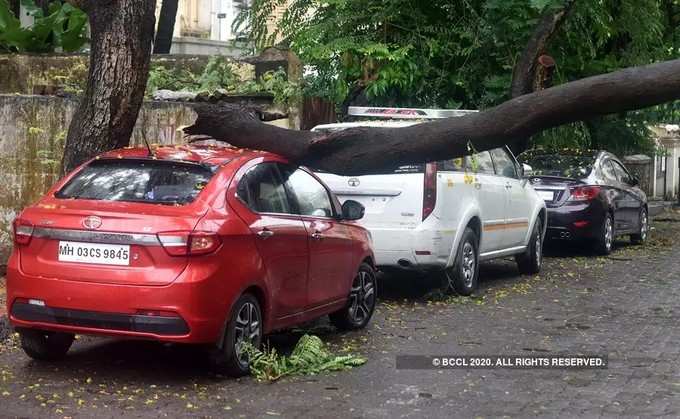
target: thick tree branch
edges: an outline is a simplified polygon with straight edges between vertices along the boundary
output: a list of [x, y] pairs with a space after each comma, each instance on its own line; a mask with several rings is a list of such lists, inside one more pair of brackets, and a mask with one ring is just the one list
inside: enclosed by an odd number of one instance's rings
[[572, 82], [516, 98], [488, 110], [463, 117], [436, 121], [403, 128], [358, 128], [326, 134], [288, 130], [262, 124], [256, 111], [243, 112], [241, 107], [202, 104], [196, 107], [198, 118], [196, 124], [184, 130], [188, 134], [201, 134], [229, 142], [235, 146], [272, 151], [302, 164], [340, 174], [355, 175], [383, 172], [401, 165], [441, 160], [469, 154], [468, 144], [480, 151], [514, 143], [549, 128], [602, 115], [632, 110], [680, 99], [680, 59], [641, 67], [635, 67]]
[[563, 8], [556, 10], [547, 10], [543, 15], [539, 23], [532, 34], [515, 66], [513, 72], [511, 88], [511, 97], [516, 97], [530, 93], [534, 91], [538, 62], [538, 58], [545, 53], [549, 42], [561, 26], [575, 2], [575, 0], [566, 0]]
[[[565, 0], [564, 5], [561, 9], [549, 9], [545, 11], [514, 67], [513, 72], [510, 92], [512, 98], [528, 94], [536, 90], [540, 90], [550, 87], [555, 66], [554, 60], [545, 55], [549, 43], [559, 29], [574, 5], [575, 0]], [[531, 138], [527, 137], [516, 142], [511, 149], [517, 154], [530, 147]], [[546, 58], [553, 65], [548, 68], [543, 66], [545, 61], [540, 58]]]

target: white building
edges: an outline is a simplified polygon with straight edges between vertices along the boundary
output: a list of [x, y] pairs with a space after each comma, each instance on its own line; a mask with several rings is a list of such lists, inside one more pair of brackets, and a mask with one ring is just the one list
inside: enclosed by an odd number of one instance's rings
[[[236, 57], [244, 55], [246, 43], [241, 40], [242, 34], [236, 33], [232, 26], [237, 16], [242, 9], [250, 6], [251, 0], [179, 0], [178, 9], [175, 24], [173, 42], [171, 53], [176, 54], [215, 55], [224, 55]], [[159, 14], [162, 1], [158, 0], [157, 7]]]
[[654, 171], [655, 175], [654, 190], [653, 194], [655, 198], [674, 200], [679, 197], [680, 187], [680, 125], [674, 124], [669, 124], [652, 127], [652, 131], [655, 133], [657, 146], [659, 151], [654, 161]]

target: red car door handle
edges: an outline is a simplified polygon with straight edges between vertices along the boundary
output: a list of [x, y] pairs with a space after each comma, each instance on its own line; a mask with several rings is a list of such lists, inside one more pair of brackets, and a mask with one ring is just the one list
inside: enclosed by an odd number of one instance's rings
[[265, 239], [271, 237], [275, 234], [274, 232], [268, 229], [264, 229], [256, 233], [261, 238]]
[[323, 239], [324, 235], [319, 232], [315, 232], [310, 236], [314, 239], [319, 240]]

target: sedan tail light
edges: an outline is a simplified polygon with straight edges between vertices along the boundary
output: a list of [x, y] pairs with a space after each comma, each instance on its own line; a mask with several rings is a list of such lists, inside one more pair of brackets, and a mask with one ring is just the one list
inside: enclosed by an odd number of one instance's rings
[[217, 250], [221, 246], [221, 241], [218, 235], [214, 233], [200, 232], [165, 232], [158, 233], [158, 237], [163, 247], [170, 256], [195, 256], [209, 254]]
[[569, 199], [571, 201], [591, 201], [595, 199], [599, 194], [602, 189], [598, 186], [580, 186], [578, 187], [574, 187], [570, 189], [571, 195]]
[[34, 228], [33, 224], [27, 221], [19, 219], [15, 219], [13, 224], [14, 236], [14, 240], [15, 244], [20, 245], [28, 245], [31, 240]]

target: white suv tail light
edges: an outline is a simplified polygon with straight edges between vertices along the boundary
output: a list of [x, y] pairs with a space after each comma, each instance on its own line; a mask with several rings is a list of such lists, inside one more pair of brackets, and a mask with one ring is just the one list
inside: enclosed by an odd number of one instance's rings
[[434, 210], [436, 204], [437, 194], [437, 163], [428, 163], [425, 167], [423, 198], [423, 205], [422, 220], [424, 221]]

